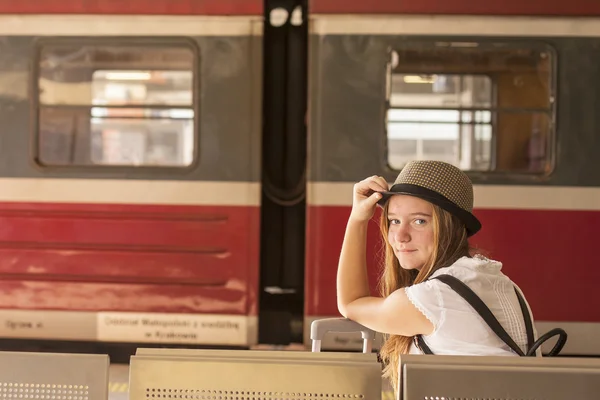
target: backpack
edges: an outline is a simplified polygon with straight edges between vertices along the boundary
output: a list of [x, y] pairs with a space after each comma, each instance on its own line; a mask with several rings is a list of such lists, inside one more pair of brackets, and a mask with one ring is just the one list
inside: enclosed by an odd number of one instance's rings
[[[524, 318], [527, 337], [527, 351], [525, 354], [503, 328], [493, 314], [485, 304], [468, 286], [458, 279], [450, 275], [443, 274], [430, 279], [438, 279], [447, 285], [467, 301], [501, 340], [520, 356], [534, 356], [537, 349], [546, 341], [552, 337], [558, 335], [559, 339], [547, 356], [554, 356], [558, 355], [566, 343], [567, 339], [567, 334], [563, 329], [557, 328], [551, 330], [534, 342], [532, 319], [525, 301], [517, 288], [515, 290]], [[434, 354], [426, 344], [422, 335], [415, 335], [415, 343], [420, 350], [425, 354]]]

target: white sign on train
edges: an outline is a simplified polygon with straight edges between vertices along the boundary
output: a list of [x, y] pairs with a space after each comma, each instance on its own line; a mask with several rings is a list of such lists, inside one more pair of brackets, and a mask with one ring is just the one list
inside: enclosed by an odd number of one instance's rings
[[247, 342], [247, 321], [245, 316], [221, 315], [167, 314], [139, 313], [107, 312], [99, 312], [97, 316], [97, 336], [99, 341], [116, 341], [139, 342], [198, 344], [219, 344], [242, 345]]
[[0, 310], [0, 337], [8, 338], [31, 339], [81, 340], [96, 340], [95, 327], [95, 319], [93, 313], [81, 312], [73, 312], [42, 310]]

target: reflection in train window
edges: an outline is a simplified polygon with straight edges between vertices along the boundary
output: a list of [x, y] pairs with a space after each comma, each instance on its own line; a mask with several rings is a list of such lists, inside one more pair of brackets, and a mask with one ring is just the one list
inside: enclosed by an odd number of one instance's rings
[[394, 169], [401, 169], [408, 161], [416, 159], [435, 159], [448, 162], [468, 171], [492, 171], [526, 173], [545, 173], [551, 169], [552, 129], [553, 114], [552, 57], [550, 51], [495, 43], [417, 42], [397, 47], [392, 53], [390, 65], [387, 123], [388, 165]]
[[80, 44], [55, 44], [41, 48], [39, 66], [39, 127], [38, 162], [43, 165], [85, 165], [183, 167], [191, 165], [194, 157], [195, 140], [193, 75], [195, 55], [191, 48], [171, 43], [167, 46], [115, 46]]

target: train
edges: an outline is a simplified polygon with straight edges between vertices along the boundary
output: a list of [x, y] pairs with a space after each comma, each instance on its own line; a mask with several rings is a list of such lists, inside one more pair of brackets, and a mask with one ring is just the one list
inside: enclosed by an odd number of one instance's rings
[[[375, 174], [392, 182], [407, 160], [440, 159], [461, 167], [474, 182], [475, 211], [484, 228], [471, 240], [473, 246], [503, 264], [503, 271], [525, 291], [540, 333], [559, 326], [570, 335], [562, 354], [600, 356], [600, 299], [596, 293], [600, 275], [600, 255], [593, 250], [600, 219], [600, 174], [596, 150], [600, 151], [600, 115], [596, 111], [600, 82], [600, 4], [583, 0], [534, 2], [475, 3], [465, 0], [407, 2], [339, 0], [135, 0], [0, 1], [0, 341], [252, 348], [310, 344], [309, 326], [314, 319], [339, 317], [334, 293], [337, 262], [355, 182]], [[376, 220], [369, 227], [368, 259], [372, 289], [375, 293], [381, 244]], [[322, 343], [323, 349], [360, 350], [360, 335], [333, 333]]]

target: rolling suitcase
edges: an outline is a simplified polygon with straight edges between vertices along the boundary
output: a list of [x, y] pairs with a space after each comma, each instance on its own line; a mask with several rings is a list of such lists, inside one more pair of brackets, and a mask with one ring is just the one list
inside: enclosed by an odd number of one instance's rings
[[374, 339], [375, 337], [375, 331], [372, 330], [347, 318], [330, 318], [326, 319], [321, 319], [313, 321], [311, 325], [312, 352], [321, 352], [321, 343], [324, 336], [329, 332], [344, 333], [348, 333], [361, 332], [363, 343], [363, 353], [371, 353]]

